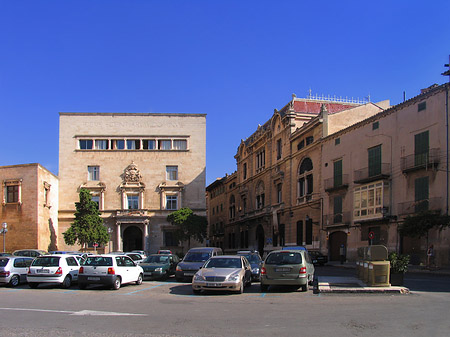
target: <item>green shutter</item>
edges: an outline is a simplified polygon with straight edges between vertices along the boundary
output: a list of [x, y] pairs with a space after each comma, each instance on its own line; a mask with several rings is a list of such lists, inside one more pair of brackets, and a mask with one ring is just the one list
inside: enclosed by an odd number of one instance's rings
[[334, 224], [338, 223], [342, 223], [342, 196], [335, 196], [333, 199], [334, 208], [333, 209], [333, 214], [334, 214], [333, 218], [333, 222]]
[[415, 211], [416, 213], [428, 210], [429, 188], [429, 182], [428, 175], [427, 177], [423, 177], [415, 179]]
[[342, 180], [342, 160], [338, 160], [340, 161], [335, 161], [333, 166], [334, 172], [333, 171], [334, 183], [334, 187], [337, 187], [342, 186], [343, 181]]
[[429, 152], [429, 131], [426, 131], [415, 135], [415, 141], [414, 158], [415, 166], [425, 165], [427, 163]]
[[382, 174], [381, 173], [381, 145], [368, 149], [368, 163], [369, 167], [368, 170], [369, 177], [371, 177]]

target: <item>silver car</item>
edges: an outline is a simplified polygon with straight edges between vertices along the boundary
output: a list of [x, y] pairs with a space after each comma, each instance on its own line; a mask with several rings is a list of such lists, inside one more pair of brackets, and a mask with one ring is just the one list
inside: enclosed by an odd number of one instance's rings
[[4, 257], [0, 257], [0, 284], [7, 284], [12, 287], [16, 287], [22, 282], [26, 282], [26, 278], [29, 267], [34, 259], [30, 257], [24, 257], [6, 256]]
[[80, 266], [76, 256], [67, 254], [54, 254], [50, 255], [45, 255], [37, 257], [34, 259], [29, 269], [27, 276], [27, 281], [30, 288], [37, 288], [40, 283], [58, 283], [61, 287], [66, 289], [70, 287], [73, 282], [77, 282]]
[[192, 284], [193, 293], [198, 295], [202, 290], [219, 291], [231, 291], [239, 293], [244, 293], [244, 287], [251, 285], [251, 266], [247, 259], [243, 256], [224, 255], [220, 256], [211, 257], [193, 277]]

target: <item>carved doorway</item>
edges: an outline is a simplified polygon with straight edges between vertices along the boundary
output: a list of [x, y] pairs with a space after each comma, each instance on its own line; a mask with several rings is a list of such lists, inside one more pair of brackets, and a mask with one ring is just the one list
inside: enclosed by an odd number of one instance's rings
[[123, 235], [123, 251], [125, 252], [129, 252], [133, 250], [143, 250], [142, 243], [143, 242], [142, 237], [142, 233], [141, 229], [136, 226], [129, 226], [124, 230]]

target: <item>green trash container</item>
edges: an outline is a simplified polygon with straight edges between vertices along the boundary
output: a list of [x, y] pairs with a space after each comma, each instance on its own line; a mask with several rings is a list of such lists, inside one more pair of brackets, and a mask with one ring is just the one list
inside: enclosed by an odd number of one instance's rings
[[390, 285], [389, 281], [390, 277], [390, 261], [372, 261], [368, 263], [368, 282], [364, 282], [370, 286], [377, 287], [389, 287]]

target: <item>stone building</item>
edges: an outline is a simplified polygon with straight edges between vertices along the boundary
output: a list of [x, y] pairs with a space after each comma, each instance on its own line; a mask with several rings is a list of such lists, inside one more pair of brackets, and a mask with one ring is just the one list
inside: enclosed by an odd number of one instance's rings
[[[321, 241], [322, 232], [322, 201], [320, 191], [321, 181], [321, 140], [331, 132], [346, 127], [381, 111], [389, 105], [386, 101], [376, 104], [370, 103], [338, 102], [330, 100], [314, 99], [301, 99], [293, 96], [292, 100], [279, 111], [275, 110], [272, 118], [263, 125], [259, 125], [256, 131], [239, 145], [236, 156], [237, 170], [233, 175], [222, 178], [207, 187], [208, 201], [208, 216], [217, 220], [209, 223], [223, 225], [223, 242], [225, 250], [232, 252], [241, 249], [251, 249], [258, 250], [262, 256], [266, 251], [285, 246], [304, 245], [310, 249], [326, 250]], [[217, 215], [217, 201], [229, 212]], [[220, 189], [220, 197], [215, 202], [211, 195], [217, 195]]]
[[206, 215], [205, 181], [206, 115], [202, 114], [104, 113], [60, 113], [59, 164], [59, 249], [75, 249], [64, 245], [62, 234], [73, 220], [75, 204], [79, 199], [78, 193], [82, 187], [90, 190], [93, 198], [98, 204], [105, 224], [111, 233], [109, 247], [102, 247], [106, 251], [129, 251], [135, 249], [144, 250], [151, 253], [163, 248], [181, 250], [173, 236], [173, 230], [165, 218], [169, 213], [182, 207], [190, 207], [197, 215]]
[[[398, 226], [406, 216], [417, 214], [424, 210], [429, 210], [442, 214], [448, 214], [449, 199], [448, 160], [448, 83], [440, 86], [435, 85], [422, 91], [420, 95], [381, 112], [349, 127], [330, 134], [322, 141], [323, 181], [321, 192], [323, 198], [324, 220], [323, 226], [328, 239], [328, 246], [331, 259], [338, 259], [339, 247], [343, 243], [347, 249], [347, 259], [356, 260], [358, 247], [370, 244], [382, 244], [387, 246], [390, 251], [398, 251], [410, 254], [414, 263], [425, 263], [427, 244], [434, 244], [436, 255], [436, 262], [440, 265], [449, 265], [449, 230], [431, 230], [428, 238], [415, 239], [403, 238], [398, 235]], [[324, 236], [322, 242], [327, 242]]]
[[3, 242], [3, 236], [0, 245], [2, 251], [11, 252], [18, 249], [29, 248], [39, 249], [48, 251], [56, 249], [57, 245], [58, 221], [58, 178], [39, 164], [31, 164], [4, 166], [0, 167], [0, 179], [2, 186], [2, 204], [0, 208], [0, 217], [1, 223], [7, 223], [7, 232]]

